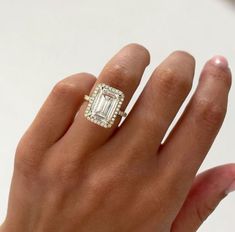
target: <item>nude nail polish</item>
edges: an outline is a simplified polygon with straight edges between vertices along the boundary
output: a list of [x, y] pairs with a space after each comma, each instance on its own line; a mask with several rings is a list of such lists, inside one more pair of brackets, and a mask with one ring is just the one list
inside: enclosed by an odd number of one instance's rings
[[235, 179], [231, 184], [226, 191], [226, 194], [228, 194], [235, 191]]
[[213, 65], [223, 68], [228, 68], [229, 64], [228, 65], [228, 61], [224, 56], [218, 55], [214, 56], [211, 60], [211, 61], [213, 64]]

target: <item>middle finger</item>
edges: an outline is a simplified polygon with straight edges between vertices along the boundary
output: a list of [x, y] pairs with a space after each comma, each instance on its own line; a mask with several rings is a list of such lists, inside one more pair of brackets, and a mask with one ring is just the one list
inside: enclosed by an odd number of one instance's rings
[[136, 104], [126, 120], [125, 120], [117, 134], [115, 136], [117, 143], [123, 143], [128, 138], [132, 139], [128, 142], [128, 146], [137, 147], [145, 153], [155, 154], [168, 128], [175, 116], [191, 89], [195, 66], [195, 61], [192, 56], [185, 52], [178, 51], [173, 53], [164, 61], [159, 66], [152, 75]]

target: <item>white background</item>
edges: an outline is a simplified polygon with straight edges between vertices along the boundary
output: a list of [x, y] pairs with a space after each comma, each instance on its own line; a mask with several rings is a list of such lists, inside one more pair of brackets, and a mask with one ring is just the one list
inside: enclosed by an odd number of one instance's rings
[[[120, 48], [127, 43], [136, 42], [143, 44], [151, 51], [152, 61], [144, 76], [143, 86], [150, 73], [159, 62], [172, 51], [177, 49], [186, 50], [192, 53], [197, 58], [197, 69], [195, 83], [198, 79], [198, 74], [203, 64], [207, 59], [216, 54], [223, 54], [229, 59], [231, 68], [235, 70], [235, 1], [215, 0], [170, 0], [101, 0], [97, 1], [85, 0], [43, 0], [39, 1], [27, 0], [16, 1], [12, 0], [0, 0], [0, 222], [4, 219], [11, 176], [15, 148], [20, 137], [31, 121], [53, 85], [59, 80], [66, 76], [77, 72], [86, 71], [97, 75], [106, 61]], [[234, 120], [235, 114], [235, 91], [232, 87], [230, 98], [230, 106], [225, 123], [201, 170], [217, 165], [235, 161], [233, 145], [235, 128]], [[235, 207], [235, 195], [231, 194], [223, 202], [216, 211], [202, 227], [199, 231], [204, 232], [211, 231], [215, 232], [234, 231], [235, 225], [234, 215]]]

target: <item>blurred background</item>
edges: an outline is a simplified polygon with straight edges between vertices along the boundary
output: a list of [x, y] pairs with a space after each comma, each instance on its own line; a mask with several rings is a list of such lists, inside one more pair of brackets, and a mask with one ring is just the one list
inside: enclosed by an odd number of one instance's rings
[[[130, 105], [131, 106], [148, 79], [149, 75], [161, 60], [174, 50], [185, 50], [193, 54], [197, 61], [197, 66], [194, 87], [198, 80], [198, 75], [205, 61], [214, 55], [221, 54], [228, 58], [231, 69], [235, 71], [235, 1], [231, 0], [170, 0], [101, 0], [97, 1], [85, 0], [43, 0], [39, 1], [25, 0], [0, 0], [0, 224], [6, 215], [8, 193], [12, 172], [15, 148], [21, 136], [28, 126], [51, 89], [56, 82], [71, 74], [84, 71], [98, 75], [106, 61], [123, 46], [132, 42], [140, 43], [148, 48], [152, 56], [150, 65], [146, 71], [143, 80]], [[230, 105], [225, 123], [213, 147], [201, 168], [201, 171], [214, 166], [235, 161], [234, 135], [235, 131], [235, 91], [233, 87], [230, 96]], [[235, 193], [227, 197], [220, 205], [216, 211], [198, 231], [205, 232], [233, 231], [235, 227], [234, 213], [235, 209]]]

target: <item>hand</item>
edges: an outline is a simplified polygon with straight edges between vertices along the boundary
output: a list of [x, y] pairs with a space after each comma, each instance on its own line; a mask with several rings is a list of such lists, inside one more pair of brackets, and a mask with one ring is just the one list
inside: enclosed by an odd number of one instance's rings
[[156, 68], [138, 100], [125, 121], [118, 127], [120, 119], [116, 119], [113, 127], [106, 129], [89, 121], [83, 116], [88, 102], [83, 101], [84, 94], [89, 94], [96, 84], [102, 82], [121, 90], [125, 95], [122, 110], [126, 107], [138, 85], [144, 71], [150, 60], [148, 51], [140, 45], [132, 44], [124, 48], [108, 62], [98, 79], [87, 73], [76, 74], [61, 81], [55, 86], [30, 127], [22, 138], [17, 149], [7, 216], [0, 232], [133, 232], [192, 232], [196, 230], [226, 194], [234, 189], [235, 165], [232, 164], [211, 169], [195, 178], [198, 169], [209, 150], [222, 124], [226, 111], [228, 95], [231, 83], [231, 74], [226, 60], [222, 57], [215, 57], [207, 62], [202, 72], [198, 87], [181, 118], [163, 144], [162, 142], [168, 128], [191, 89], [195, 66], [194, 57], [184, 52], [174, 52]]

